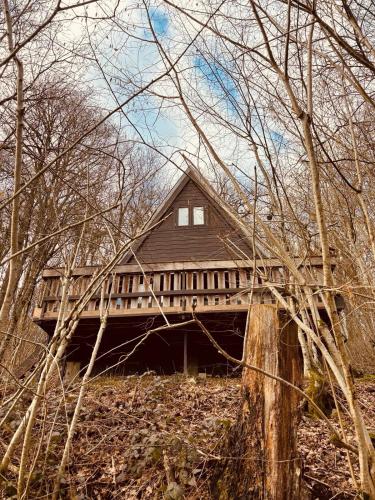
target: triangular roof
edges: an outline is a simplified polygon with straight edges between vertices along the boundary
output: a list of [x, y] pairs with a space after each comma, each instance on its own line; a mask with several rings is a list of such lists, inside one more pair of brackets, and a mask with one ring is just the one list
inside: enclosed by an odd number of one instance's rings
[[[196, 168], [190, 166], [182, 175], [159, 208], [155, 212], [147, 224], [145, 229], [151, 228], [159, 221], [168, 214], [168, 209], [171, 208], [177, 198], [191, 180], [204, 194], [208, 199], [212, 207], [223, 217], [226, 222], [235, 232], [243, 234], [244, 238], [248, 238], [241, 229], [228, 214], [229, 211], [233, 216], [238, 216], [231, 206], [223, 200], [203, 176]], [[149, 236], [149, 232], [133, 244], [132, 249], [135, 255]], [[133, 253], [129, 252], [125, 257], [122, 263], [126, 265], [133, 257]], [[257, 253], [260, 254], [258, 246]]]

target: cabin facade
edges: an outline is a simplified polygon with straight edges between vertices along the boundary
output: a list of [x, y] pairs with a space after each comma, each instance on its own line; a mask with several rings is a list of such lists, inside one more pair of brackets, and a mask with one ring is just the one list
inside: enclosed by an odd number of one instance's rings
[[[144, 333], [168, 322], [174, 324], [189, 319], [193, 310], [219, 343], [233, 356], [241, 357], [249, 303], [273, 303], [274, 299], [254, 269], [254, 255], [244, 235], [232, 224], [223, 208], [225, 204], [197, 171], [190, 169], [181, 178], [166, 200], [149, 223], [150, 231], [133, 245], [132, 249], [114, 269], [105, 284], [105, 300], [109, 302], [109, 314], [106, 329], [96, 364], [96, 371], [110, 369], [119, 373], [128, 373], [154, 370], [160, 373], [206, 371], [210, 373], [230, 373], [232, 368], [195, 325], [165, 331], [160, 334], [151, 335], [127, 358]], [[67, 353], [67, 361], [85, 365], [89, 360], [99, 326], [100, 291], [90, 298], [81, 314]], [[51, 337], [54, 331], [60, 310], [63, 269], [46, 269], [43, 274], [43, 280], [33, 318]], [[257, 248], [257, 266], [276, 287], [290, 280], [284, 267], [277, 259], [269, 258]], [[67, 308], [72, 310], [88, 287], [97, 269], [93, 267], [75, 268]], [[309, 264], [316, 274], [321, 272], [321, 257], [310, 257]]]

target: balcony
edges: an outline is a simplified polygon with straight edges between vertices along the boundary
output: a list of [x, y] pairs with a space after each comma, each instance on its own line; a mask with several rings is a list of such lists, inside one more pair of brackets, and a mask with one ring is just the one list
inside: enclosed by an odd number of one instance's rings
[[[149, 266], [144, 265], [141, 272], [139, 265], [117, 266], [105, 283], [105, 302], [110, 301], [109, 316], [140, 316], [161, 314], [161, 308], [164, 314], [177, 314], [190, 311], [194, 308], [197, 312], [224, 312], [247, 311], [250, 302], [255, 303], [273, 303], [274, 299], [257, 272], [254, 281], [251, 263], [244, 261], [210, 261], [161, 264]], [[56, 319], [60, 308], [62, 287], [61, 270], [48, 269], [44, 271], [42, 284], [39, 290], [38, 302], [33, 315], [34, 321], [39, 321]], [[76, 270], [71, 281], [68, 300], [68, 310], [72, 308], [86, 290], [98, 269], [94, 267], [84, 267]], [[277, 287], [282, 289], [286, 279], [284, 268], [275, 260], [268, 259], [266, 266], [262, 263], [262, 274]], [[100, 293], [96, 293], [90, 300], [81, 315], [82, 319], [99, 317]], [[253, 292], [248, 291], [253, 286]]]

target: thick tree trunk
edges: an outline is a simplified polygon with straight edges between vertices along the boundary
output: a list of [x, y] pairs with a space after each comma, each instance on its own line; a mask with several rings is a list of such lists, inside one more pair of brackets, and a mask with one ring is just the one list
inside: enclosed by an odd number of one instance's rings
[[[231, 431], [228, 440], [224, 468], [217, 479], [217, 499], [257, 499], [290, 500], [300, 498], [300, 462], [296, 454], [296, 433], [299, 416], [299, 395], [290, 387], [245, 367], [242, 379], [243, 402], [238, 419]], [[258, 304], [251, 307], [245, 350], [247, 363], [254, 365], [297, 385], [302, 383], [302, 358], [299, 347], [297, 326], [284, 315], [280, 314], [276, 306]]]

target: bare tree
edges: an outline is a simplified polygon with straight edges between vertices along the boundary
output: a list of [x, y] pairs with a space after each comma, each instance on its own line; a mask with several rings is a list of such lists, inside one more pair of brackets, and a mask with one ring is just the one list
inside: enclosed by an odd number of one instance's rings
[[[244, 151], [251, 151], [262, 175], [261, 181], [266, 187], [271, 216], [276, 215], [281, 222], [279, 227], [273, 222], [268, 226], [257, 209], [255, 236], [287, 267], [294, 282], [294, 305], [288, 304], [270, 283], [270, 290], [291, 315], [306, 336], [307, 343], [319, 351], [345, 395], [356, 432], [361, 478], [361, 489], [371, 496], [375, 494], [373, 463], [374, 450], [358, 404], [350, 362], [345, 342], [346, 335], [345, 326], [338, 313], [335, 297], [340, 286], [333, 273], [330, 229], [334, 224], [334, 214], [329, 213], [325, 198], [325, 175], [328, 168], [340, 176], [340, 182], [353, 190], [361, 208], [369, 242], [372, 247], [373, 229], [363, 184], [353, 117], [353, 106], [348, 104], [348, 88], [355, 93], [355, 102], [371, 103], [372, 97], [364, 88], [373, 71], [370, 39], [361, 32], [361, 52], [351, 46], [360, 31], [348, 6], [340, 13], [347, 32], [353, 35], [350, 42], [323, 19], [320, 11], [299, 3], [279, 4], [277, 20], [271, 7], [265, 3], [250, 2], [248, 7], [235, 3], [207, 6], [205, 14], [198, 15], [167, 0], [167, 4], [183, 24], [188, 19], [198, 29], [204, 28], [207, 37], [201, 36], [196, 43], [196, 65], [201, 74], [200, 87], [188, 80], [183, 63], [173, 69], [171, 79], [181, 107], [206, 149], [207, 153], [230, 180], [248, 212], [253, 213], [252, 203], [233, 172], [208, 129], [207, 119], [240, 141]], [[351, 168], [356, 178], [354, 182], [326, 158], [336, 146], [334, 131], [338, 116], [329, 115], [331, 102], [346, 110], [345, 122], [354, 152]], [[323, 271], [318, 291], [324, 303], [329, 321], [325, 324], [311, 301], [315, 293], [299, 270], [293, 266], [290, 257], [295, 250], [306, 257], [316, 250], [322, 255]], [[304, 174], [309, 189], [305, 210], [292, 206], [294, 182], [287, 173], [288, 165], [282, 155], [294, 157], [294, 171]], [[167, 68], [171, 68], [170, 50], [156, 32], [149, 17], [152, 34]], [[325, 86], [323, 78], [319, 78], [320, 65], [332, 59], [334, 53], [334, 66], [329, 69], [330, 87]], [[354, 62], [363, 68], [364, 76], [359, 81]], [[264, 124], [268, 112], [274, 128]], [[338, 98], [332, 94], [332, 86], [341, 92]], [[204, 85], [210, 85], [211, 94], [204, 92]], [[345, 60], [344, 70], [340, 56]], [[192, 36], [185, 29], [186, 37]]]

